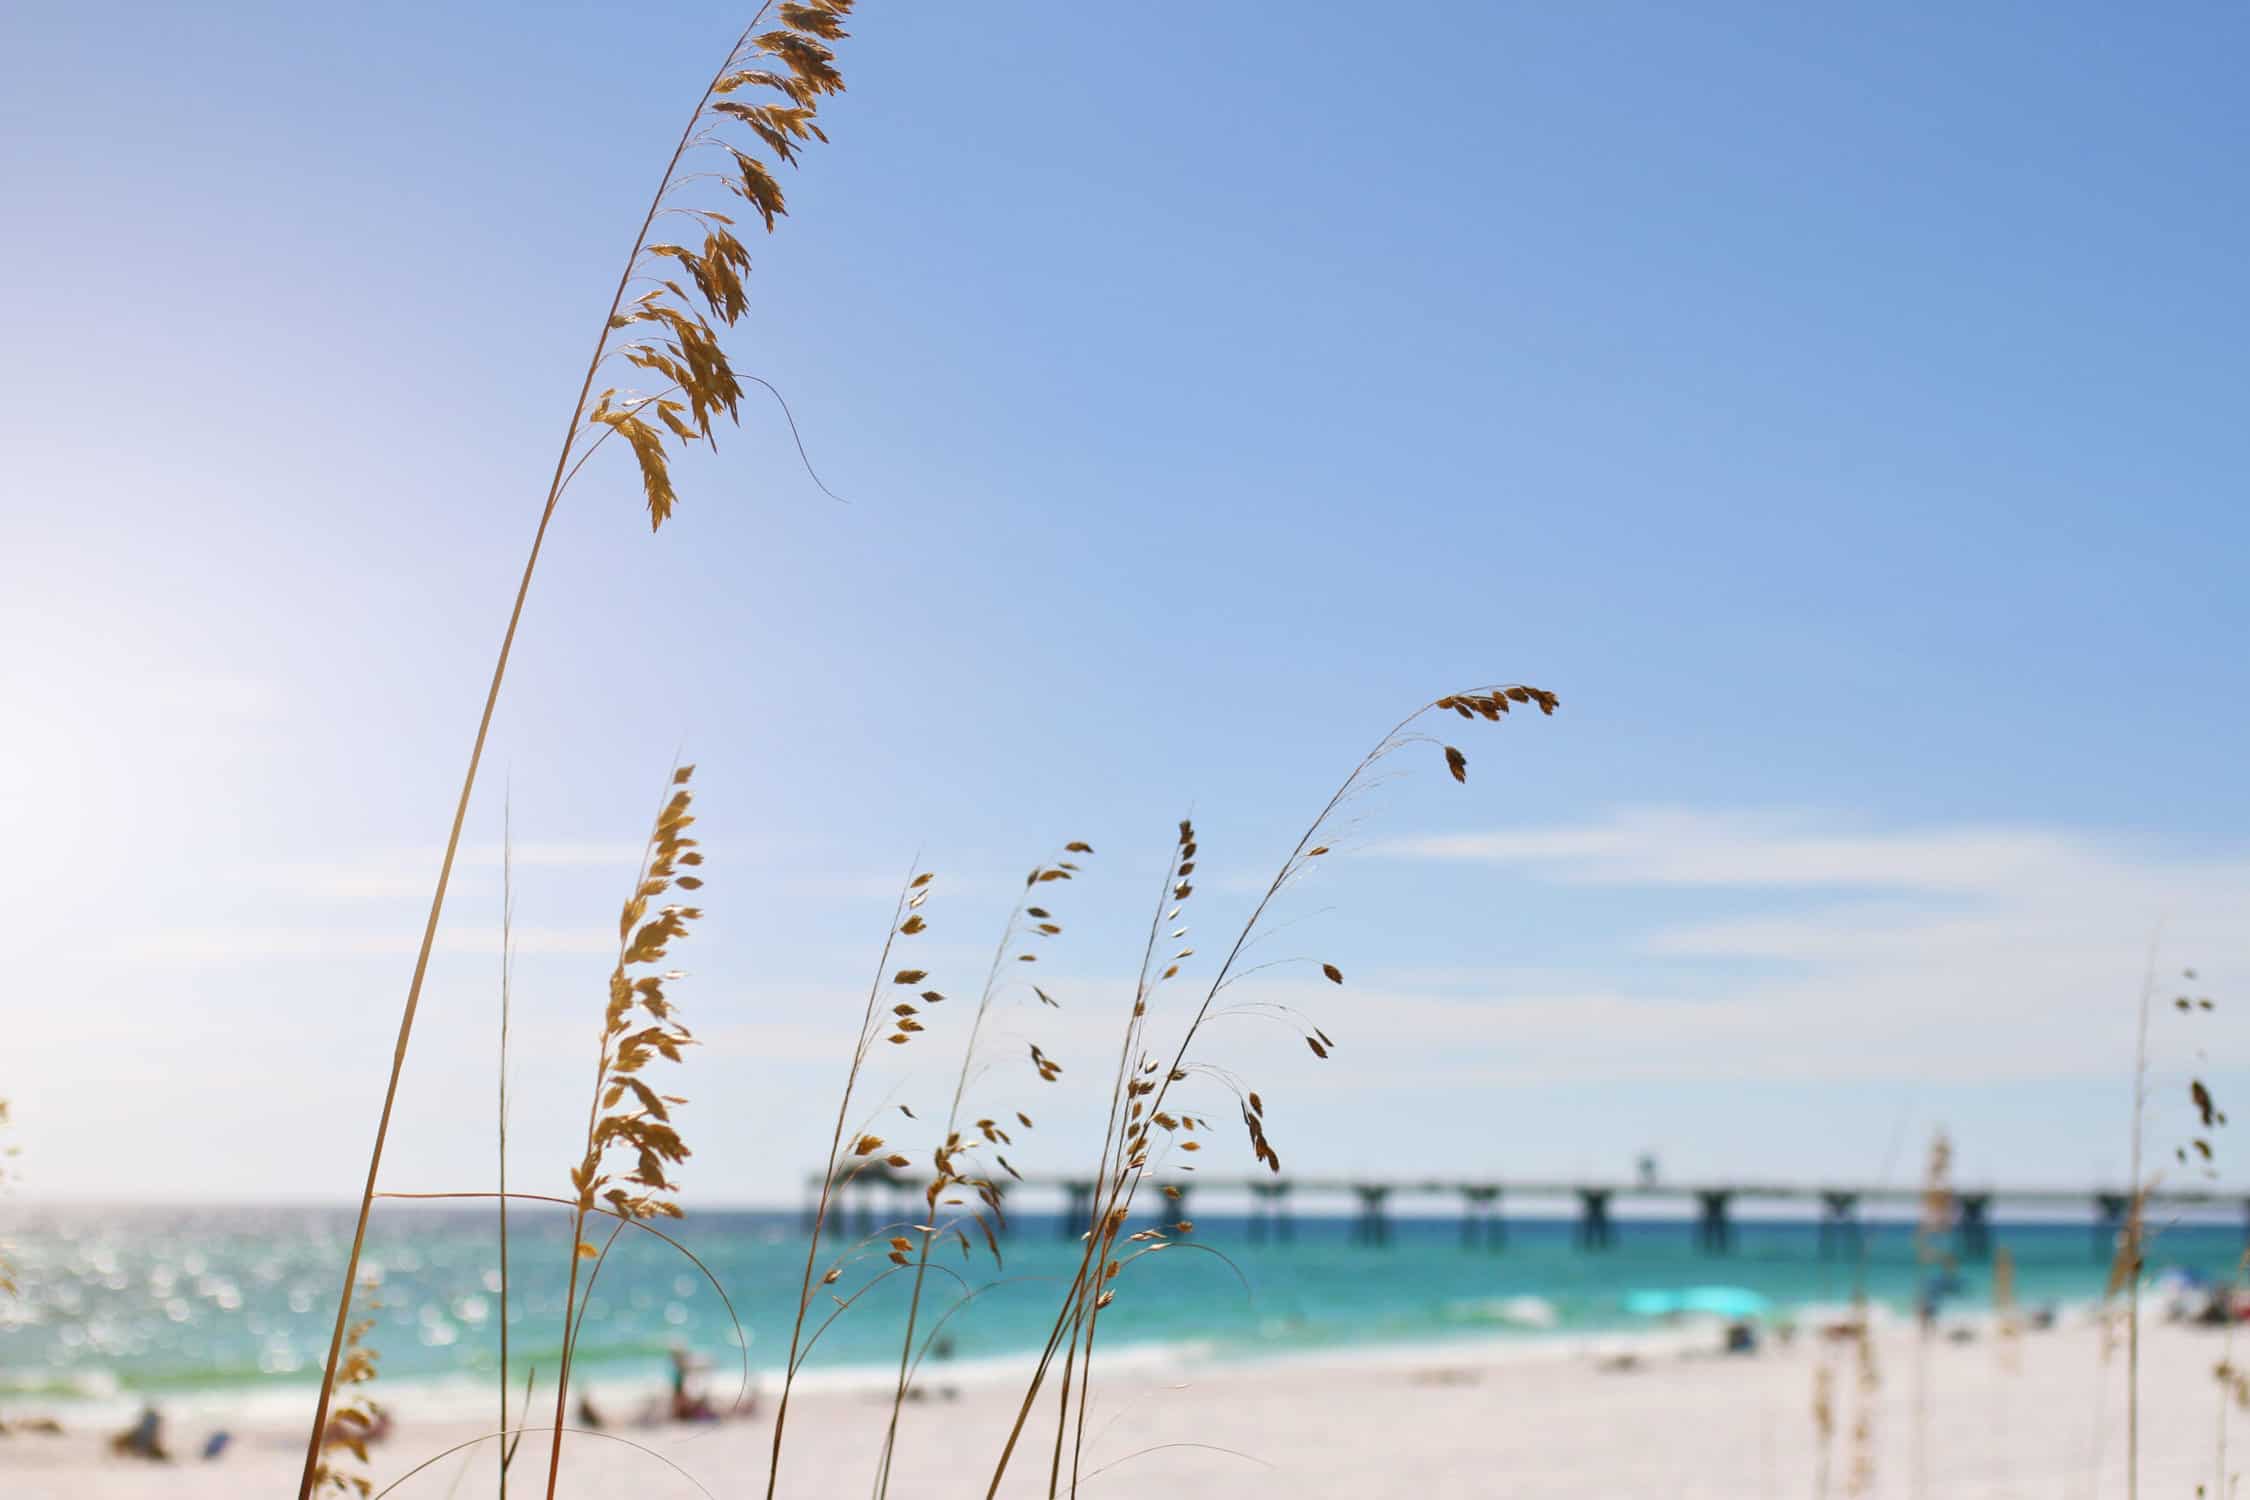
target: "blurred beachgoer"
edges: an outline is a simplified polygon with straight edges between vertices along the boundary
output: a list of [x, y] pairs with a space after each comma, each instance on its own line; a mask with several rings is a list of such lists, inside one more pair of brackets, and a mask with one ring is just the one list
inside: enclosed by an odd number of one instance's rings
[[145, 1405], [133, 1426], [111, 1438], [111, 1450], [121, 1456], [135, 1457], [158, 1462], [170, 1462], [170, 1456], [162, 1444], [162, 1418], [154, 1404]]
[[201, 1451], [201, 1458], [205, 1461], [211, 1461], [220, 1457], [232, 1441], [232, 1433], [225, 1429], [216, 1429], [208, 1436]]
[[673, 1421], [716, 1421], [718, 1415], [696, 1377], [708, 1369], [708, 1363], [693, 1354], [683, 1345], [676, 1344], [669, 1350], [672, 1365], [671, 1382], [670, 1416]]
[[[956, 1351], [956, 1344], [950, 1335], [941, 1335], [935, 1341], [931, 1349], [932, 1356], [942, 1363], [952, 1359]], [[941, 1384], [938, 1388], [938, 1392], [942, 1399], [951, 1400], [958, 1399], [960, 1392], [958, 1386], [951, 1384]]]
[[2192, 1305], [2192, 1321], [2198, 1326], [2224, 1326], [2237, 1320], [2235, 1296], [2232, 1287], [2220, 1285], [2206, 1288]]

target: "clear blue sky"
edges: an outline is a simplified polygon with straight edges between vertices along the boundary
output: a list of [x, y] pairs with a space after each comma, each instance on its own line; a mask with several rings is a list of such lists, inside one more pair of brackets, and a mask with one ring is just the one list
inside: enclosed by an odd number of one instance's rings
[[[706, 1197], [785, 1197], [807, 1164], [893, 882], [917, 850], [947, 875], [931, 966], [969, 990], [1018, 870], [1070, 836], [1101, 849], [1050, 968], [1075, 1003], [1050, 1029], [1091, 1074], [1175, 817], [1203, 825], [1208, 929], [1222, 928], [1366, 742], [1415, 700], [1498, 676], [1556, 689], [1562, 716], [1471, 733], [1466, 790], [1423, 758], [1283, 943], [1345, 964], [1354, 984], [1316, 997], [1344, 1052], [1324, 1071], [1283, 1033], [1227, 1041], [1277, 1106], [1276, 1140], [1306, 1165], [1613, 1171], [1651, 1144], [1680, 1170], [1872, 1176], [1895, 1137], [1950, 1124], [1965, 1175], [2072, 1181], [2120, 1172], [2130, 1010], [2148, 937], [2250, 1008], [2250, 790], [2242, 773], [2250, 319], [2241, 8], [1437, 6], [1394, 26], [1362, 8], [867, 5], [781, 233], [760, 241], [737, 361], [785, 390], [837, 505], [813, 488], [765, 405], [712, 457], [683, 461], [678, 522], [650, 539], [629, 464], [599, 462], [568, 500], [527, 623], [471, 839], [496, 844], [505, 787], [525, 851], [521, 1171], [566, 1160], [607, 966], [598, 950], [655, 785], [677, 747], [702, 763], [715, 880], [690, 1003], [713, 1044], [692, 1073]], [[0, 264], [12, 293], [0, 382], [4, 912], [20, 963], [0, 1089], [15, 1099], [29, 1192], [344, 1196], [364, 1147], [423, 895], [510, 585], [607, 290], [681, 117], [742, 18], [723, 5], [15, 8], [0, 24]], [[497, 871], [466, 869], [409, 1080], [394, 1182], [438, 1186], [483, 1170]], [[2205, 1043], [2226, 1078], [2250, 1031], [2224, 1013], [2158, 1039], [2167, 1079]], [[1078, 1146], [1066, 1113], [1033, 1160]]]

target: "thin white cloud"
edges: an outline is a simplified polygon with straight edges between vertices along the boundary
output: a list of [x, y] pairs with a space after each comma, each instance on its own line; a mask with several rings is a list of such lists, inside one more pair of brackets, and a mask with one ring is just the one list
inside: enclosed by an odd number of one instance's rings
[[1601, 823], [1554, 829], [1437, 836], [1381, 843], [1374, 852], [1398, 856], [1470, 860], [1535, 866], [1555, 880], [1586, 884], [1755, 888], [1848, 888], [1923, 891], [1978, 891], [2060, 866], [2100, 860], [2070, 835], [2036, 828], [1976, 827], [1878, 832], [1840, 828], [1832, 815], [1660, 808], [1622, 810]]
[[[1587, 972], [1583, 995], [1511, 995], [1498, 974], [1488, 1003], [1497, 1042], [1483, 1049], [1470, 1032], [1448, 1064], [1515, 1078], [1568, 1068], [1572, 1076], [1826, 1079], [1904, 1078], [1981, 1079], [2115, 1074], [2152, 934], [2162, 929], [2160, 967], [2167, 996], [2180, 966], [2193, 963], [2223, 995], [2226, 976], [2250, 974], [2250, 853], [2180, 853], [2066, 829], [1994, 826], [1867, 830], [1833, 814], [1629, 809], [1588, 825], [1390, 842], [1383, 854], [1490, 864], [1546, 883], [1606, 890], [1591, 909], [1611, 913], [1628, 958]], [[2195, 1039], [2217, 1054], [2250, 1043], [2250, 1032], [2223, 1007]], [[1385, 1042], [1431, 1037], [1410, 1001], [1385, 1014]]]

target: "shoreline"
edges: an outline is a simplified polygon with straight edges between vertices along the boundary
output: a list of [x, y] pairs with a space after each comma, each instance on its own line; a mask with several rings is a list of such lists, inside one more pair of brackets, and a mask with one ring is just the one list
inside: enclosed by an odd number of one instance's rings
[[[1748, 1323], [1766, 1346], [1814, 1340], [1819, 1328], [1853, 1316], [1849, 1302], [1814, 1301], [1776, 1306], [1762, 1315], [1733, 1319], [1701, 1313], [1633, 1325], [1569, 1328], [1518, 1325], [1452, 1326], [1419, 1338], [1384, 1337], [1263, 1350], [1212, 1339], [1154, 1340], [1105, 1345], [1099, 1367], [1105, 1379], [1285, 1378], [1303, 1372], [1393, 1374], [1436, 1364], [1469, 1364], [1488, 1369], [1595, 1361], [1646, 1362], [1721, 1353], [1728, 1322]], [[317, 1389], [315, 1381], [293, 1379], [284, 1384], [187, 1385], [153, 1390], [128, 1388], [73, 1396], [0, 1394], [0, 1422], [52, 1417], [73, 1430], [122, 1426], [147, 1404], [190, 1419], [258, 1432], [303, 1425]], [[499, 1388], [492, 1372], [457, 1372], [378, 1380], [368, 1392], [402, 1419], [456, 1425], [492, 1410]], [[601, 1406], [635, 1411], [666, 1386], [659, 1356], [590, 1366], [573, 1376], [573, 1386]], [[926, 1364], [915, 1384], [982, 1392], [1023, 1383], [1034, 1368], [1033, 1350]], [[807, 1370], [794, 1383], [798, 1394], [841, 1399], [890, 1394], [897, 1380], [896, 1364], [865, 1363]], [[1936, 1323], [1940, 1338], [1990, 1339], [1999, 1319], [1988, 1305], [1942, 1313]], [[740, 1364], [714, 1358], [704, 1380], [715, 1402], [731, 1402], [744, 1383]], [[2049, 1304], [2057, 1329], [2076, 1329], [2099, 1321], [2103, 1302], [2094, 1298]], [[1867, 1317], [1879, 1340], [1913, 1328], [1912, 1316], [1878, 1299], [1868, 1300]], [[753, 1397], [769, 1398], [779, 1390], [779, 1370], [752, 1366], [747, 1381]], [[2162, 1321], [2164, 1294], [2142, 1290], [2144, 1324]]]

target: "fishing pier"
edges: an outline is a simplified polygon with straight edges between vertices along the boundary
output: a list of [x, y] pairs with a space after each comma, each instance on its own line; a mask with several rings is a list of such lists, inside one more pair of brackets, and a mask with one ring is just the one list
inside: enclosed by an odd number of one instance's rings
[[[1246, 1228], [1252, 1243], [1287, 1242], [1294, 1237], [1293, 1207], [1308, 1201], [1349, 1209], [1352, 1241], [1379, 1248], [1392, 1240], [1395, 1206], [1417, 1200], [1456, 1207], [1462, 1245], [1497, 1252], [1508, 1242], [1507, 1203], [1526, 1200], [1575, 1206], [1572, 1238], [1581, 1251], [1600, 1252], [1614, 1247], [1619, 1229], [1613, 1210], [1620, 1202], [1684, 1209], [1695, 1248], [1721, 1257], [1735, 1248], [1738, 1206], [1809, 1210], [1822, 1258], [1857, 1257], [1865, 1240], [1868, 1210], [1887, 1211], [1886, 1222], [1919, 1220], [1926, 1200], [1920, 1187], [1782, 1183], [1564, 1179], [1374, 1179], [1351, 1177], [1234, 1176], [1172, 1172], [1145, 1180], [1136, 1211], [1154, 1221], [1191, 1221], [1190, 1200], [1220, 1193], [1247, 1201]], [[2115, 1186], [2078, 1189], [1960, 1185], [1947, 1192], [1944, 1233], [1956, 1258], [1967, 1263], [1990, 1258], [1994, 1206], [2066, 1219], [2091, 1209], [2090, 1248], [2095, 1258], [2108, 1259], [2131, 1210], [2133, 1193]], [[838, 1186], [830, 1212], [863, 1234], [880, 1222], [919, 1222], [928, 1176], [873, 1168]], [[1059, 1233], [1076, 1238], [1094, 1214], [1094, 1180], [1065, 1174], [1030, 1174], [1000, 1183], [1004, 1195], [1031, 1188], [1060, 1195]], [[2183, 1189], [2148, 1193], [2144, 1213], [2235, 1211], [2241, 1214], [2246, 1245], [2250, 1245], [2250, 1196]], [[808, 1180], [805, 1219], [809, 1226], [821, 1185], [818, 1177]]]

